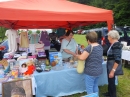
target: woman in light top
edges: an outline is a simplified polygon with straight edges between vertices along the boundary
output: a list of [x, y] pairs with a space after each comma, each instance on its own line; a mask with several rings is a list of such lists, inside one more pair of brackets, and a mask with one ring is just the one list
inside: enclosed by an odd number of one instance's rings
[[74, 39], [73, 38], [74, 33], [73, 32], [72, 30], [68, 30], [65, 35], [66, 37], [62, 40], [60, 52], [62, 53], [62, 58], [64, 59], [62, 60], [67, 59], [71, 57], [76, 57], [76, 56], [78, 53], [78, 45]]

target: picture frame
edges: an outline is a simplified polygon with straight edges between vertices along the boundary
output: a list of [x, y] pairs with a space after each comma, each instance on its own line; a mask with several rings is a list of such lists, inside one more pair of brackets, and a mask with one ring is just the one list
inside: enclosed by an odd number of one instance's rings
[[2, 97], [33, 97], [32, 90], [32, 83], [31, 79], [23, 79], [21, 80], [15, 80], [7, 82], [2, 83]]

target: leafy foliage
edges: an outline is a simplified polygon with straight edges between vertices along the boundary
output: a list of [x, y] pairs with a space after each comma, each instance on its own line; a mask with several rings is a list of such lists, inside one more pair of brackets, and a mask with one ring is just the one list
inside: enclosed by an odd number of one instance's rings
[[3, 41], [5, 37], [5, 33], [7, 29], [3, 27], [0, 27], [0, 35], [1, 41]]
[[33, 33], [32, 32], [30, 29], [28, 32], [29, 35]]
[[39, 34], [40, 32], [40, 30], [37, 30], [36, 33]]

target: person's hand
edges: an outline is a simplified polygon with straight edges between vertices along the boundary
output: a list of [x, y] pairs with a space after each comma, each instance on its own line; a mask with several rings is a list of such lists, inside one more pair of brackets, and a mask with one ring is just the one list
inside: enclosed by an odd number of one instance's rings
[[78, 55], [77, 53], [75, 57], [79, 58], [78, 57]]
[[113, 78], [114, 76], [114, 71], [112, 69], [111, 72], [109, 74], [109, 78]]
[[75, 54], [72, 56], [77, 57], [77, 55]]

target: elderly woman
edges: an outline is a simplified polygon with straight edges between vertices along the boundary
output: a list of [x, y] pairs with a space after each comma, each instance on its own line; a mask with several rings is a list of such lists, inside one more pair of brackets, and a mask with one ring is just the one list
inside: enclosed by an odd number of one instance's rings
[[103, 49], [101, 45], [97, 43], [97, 36], [96, 32], [89, 32], [88, 34], [87, 32], [86, 39], [89, 45], [85, 48], [82, 54], [77, 56], [79, 60], [85, 60], [85, 66], [84, 70], [85, 76], [85, 81], [87, 94], [96, 93], [100, 92], [99, 91], [98, 86], [98, 82], [99, 76], [103, 73], [102, 60], [103, 53]]
[[74, 33], [73, 32], [72, 30], [68, 30], [65, 35], [66, 37], [62, 40], [60, 52], [62, 53], [62, 56], [63, 60], [66, 60], [71, 57], [76, 57], [76, 54], [78, 54], [78, 45], [74, 39], [73, 38]]
[[[108, 92], [103, 94], [106, 96], [113, 97], [117, 97], [116, 94], [115, 78], [115, 75], [118, 75], [118, 73], [119, 72], [123, 74], [122, 68], [119, 67], [123, 67], [121, 65], [121, 60], [122, 48], [122, 44], [118, 41], [120, 37], [118, 32], [116, 30], [113, 30], [109, 31], [108, 35], [108, 39], [111, 45], [109, 48], [107, 52], [107, 66], [108, 82]], [[117, 71], [118, 69], [118, 72], [116, 72]]]

